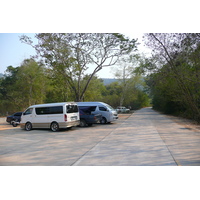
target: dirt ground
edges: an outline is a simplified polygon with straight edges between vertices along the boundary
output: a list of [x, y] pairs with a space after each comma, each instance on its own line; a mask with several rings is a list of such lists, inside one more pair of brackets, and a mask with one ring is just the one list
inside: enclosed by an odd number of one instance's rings
[[125, 114], [118, 114], [119, 119], [126, 119], [132, 115], [132, 113], [129, 113]]
[[166, 115], [166, 116], [175, 122], [183, 126], [188, 129], [192, 130], [196, 132], [199, 132], [200, 134], [200, 124], [199, 124], [193, 120], [187, 119], [180, 117], [173, 116], [169, 115]]
[[6, 122], [6, 117], [0, 117], [0, 130], [12, 129], [13, 128], [14, 130], [15, 126], [14, 128], [13, 126]]

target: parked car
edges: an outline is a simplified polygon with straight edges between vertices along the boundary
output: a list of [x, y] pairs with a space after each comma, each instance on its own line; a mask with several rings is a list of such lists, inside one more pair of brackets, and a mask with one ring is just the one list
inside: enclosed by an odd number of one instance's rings
[[7, 115], [6, 121], [11, 124], [13, 121], [20, 122], [21, 120], [21, 118], [22, 112], [17, 112], [12, 115], [8, 116]]
[[82, 108], [84, 107], [80, 108], [79, 106], [80, 122], [80, 126], [83, 127], [87, 126], [91, 126], [96, 123], [99, 123], [101, 121], [102, 117], [102, 115], [100, 114], [91, 114], [92, 110], [91, 112], [90, 107], [86, 107]]
[[130, 111], [131, 110], [123, 106], [118, 106], [116, 110], [117, 110], [118, 113], [129, 113]]

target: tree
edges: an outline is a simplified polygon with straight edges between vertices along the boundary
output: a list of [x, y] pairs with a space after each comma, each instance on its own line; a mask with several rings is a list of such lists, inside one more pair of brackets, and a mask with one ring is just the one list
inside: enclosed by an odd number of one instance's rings
[[121, 91], [120, 98], [119, 106], [122, 106], [124, 103], [125, 98], [127, 94], [127, 92], [131, 86], [132, 85], [132, 81], [134, 76], [135, 68], [137, 66], [139, 58], [139, 55], [129, 55], [131, 56], [126, 56], [120, 59], [119, 64], [118, 62], [119, 67], [117, 68], [115, 68], [114, 73], [115, 77], [117, 78], [120, 83], [121, 87]]
[[[102, 94], [106, 89], [103, 83], [103, 81], [96, 76], [92, 76], [94, 77], [92, 78], [87, 90], [86, 91], [83, 98], [84, 101], [100, 101], [102, 98]], [[83, 83], [88, 81], [89, 75], [86, 75], [83, 79]]]
[[[115, 65], [121, 56], [131, 53], [134, 50], [136, 50], [136, 40], [130, 40], [126, 38], [121, 34], [116, 33], [112, 34], [104, 33], [71, 33], [67, 34], [55, 33], [41, 33], [35, 35], [38, 40], [38, 44], [34, 45], [30, 38], [26, 36], [21, 36], [21, 41], [28, 44], [32, 46], [40, 56], [44, 58], [47, 65], [52, 68], [55, 72], [64, 77], [66, 84], [73, 92], [75, 96], [75, 101], [82, 101], [85, 93], [94, 75], [103, 68], [110, 66]], [[89, 67], [93, 67], [93, 70], [91, 74], [89, 74], [87, 81], [82, 81], [86, 71]]]
[[45, 71], [44, 66], [39, 63], [38, 63], [33, 59], [25, 59], [19, 68], [17, 75], [16, 87], [19, 88], [16, 90], [17, 94], [16, 93], [18, 104], [22, 106], [21, 107], [25, 109], [27, 107], [34, 104], [44, 103], [45, 99], [46, 99], [46, 95], [47, 79], [45, 75]]
[[[199, 85], [200, 81], [199, 76], [200, 72], [199, 59], [198, 59], [200, 52], [200, 34], [173, 34], [147, 34], [146, 37], [147, 41], [146, 44], [153, 49], [153, 54], [154, 58], [157, 62], [157, 65], [155, 65], [154, 72], [153, 81], [150, 81], [154, 84], [153, 88], [154, 92], [158, 98], [158, 94], [166, 97], [165, 100], [167, 107], [173, 104], [174, 108], [178, 108], [182, 107], [185, 113], [196, 120], [200, 122], [200, 109], [199, 105], [200, 97], [200, 89]], [[160, 91], [158, 93], [158, 87]], [[167, 98], [169, 100], [166, 102]]]
[[46, 95], [46, 103], [59, 102], [73, 101], [74, 100], [74, 96], [70, 89], [66, 83], [64, 76], [62, 76], [56, 71], [51, 70], [53, 69], [48, 69], [46, 70], [48, 82], [48, 89]]
[[120, 82], [114, 82], [110, 83], [111, 84], [105, 86], [106, 88], [106, 89], [102, 94], [103, 97], [101, 101], [105, 102], [114, 107], [115, 109], [118, 105], [119, 107], [120, 97], [121, 91], [122, 89], [120, 84], [118, 83]]
[[0, 107], [1, 115], [4, 115], [13, 111], [17, 111], [19, 108], [18, 104], [16, 104], [17, 99], [16, 98], [16, 92], [18, 88], [16, 87], [17, 75], [19, 68], [15, 68], [11, 66], [8, 66], [5, 75], [0, 80]]

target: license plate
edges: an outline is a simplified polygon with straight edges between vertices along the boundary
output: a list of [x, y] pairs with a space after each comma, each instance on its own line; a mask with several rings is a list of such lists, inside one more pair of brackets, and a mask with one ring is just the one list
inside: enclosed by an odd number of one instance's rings
[[72, 116], [71, 119], [73, 121], [77, 120], [77, 116]]

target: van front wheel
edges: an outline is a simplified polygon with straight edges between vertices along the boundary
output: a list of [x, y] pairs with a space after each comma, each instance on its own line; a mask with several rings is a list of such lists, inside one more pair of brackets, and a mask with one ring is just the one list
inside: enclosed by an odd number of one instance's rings
[[25, 125], [25, 129], [26, 131], [30, 131], [32, 128], [32, 124], [29, 122], [28, 121]]
[[104, 117], [103, 117], [100, 122], [102, 124], [106, 124], [107, 122], [106, 118]]
[[59, 130], [59, 126], [57, 122], [52, 122], [50, 128], [53, 132], [55, 132]]

